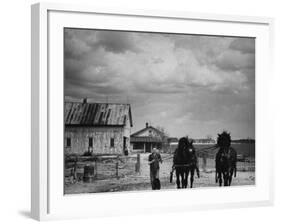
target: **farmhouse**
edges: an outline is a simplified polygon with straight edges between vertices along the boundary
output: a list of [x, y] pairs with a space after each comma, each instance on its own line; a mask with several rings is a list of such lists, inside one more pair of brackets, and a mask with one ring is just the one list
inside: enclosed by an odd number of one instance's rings
[[87, 102], [87, 98], [82, 101], [84, 102], [65, 102], [64, 120], [65, 122], [65, 139], [64, 144], [66, 153], [73, 153], [82, 154], [88, 151], [98, 154], [125, 154], [129, 151], [130, 141], [130, 132], [133, 124], [132, 121], [131, 108], [129, 104], [91, 103]]
[[155, 148], [161, 149], [165, 143], [165, 134], [159, 130], [153, 127], [154, 126], [149, 126], [147, 122], [145, 128], [142, 129], [132, 134], [130, 139], [131, 145], [132, 150], [136, 152], [151, 152], [152, 148], [157, 147]]

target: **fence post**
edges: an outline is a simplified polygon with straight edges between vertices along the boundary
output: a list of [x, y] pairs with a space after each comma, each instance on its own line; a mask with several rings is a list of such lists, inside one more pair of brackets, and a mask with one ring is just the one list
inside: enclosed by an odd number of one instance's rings
[[96, 158], [94, 162], [95, 172], [95, 176], [97, 179], [97, 160]]
[[140, 172], [140, 155], [138, 152], [137, 157], [137, 162], [135, 166], [135, 172], [138, 173]]
[[116, 176], [118, 180], [118, 169], [119, 163], [118, 165], [119, 161], [119, 156], [117, 156], [116, 167]]
[[206, 172], [207, 160], [206, 155], [207, 154], [203, 153], [202, 158], [203, 162], [202, 167], [204, 172]]

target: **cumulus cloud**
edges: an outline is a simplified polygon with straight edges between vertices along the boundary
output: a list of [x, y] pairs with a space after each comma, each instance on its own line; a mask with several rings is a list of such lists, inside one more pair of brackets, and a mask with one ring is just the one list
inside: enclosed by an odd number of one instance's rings
[[123, 53], [127, 51], [138, 51], [138, 47], [135, 45], [132, 33], [131, 35], [127, 33], [121, 32], [99, 32], [98, 34], [97, 32], [98, 45], [100, 45], [105, 48], [106, 51], [108, 51], [116, 53]]
[[247, 54], [254, 54], [255, 52], [255, 39], [253, 38], [239, 38], [234, 40], [233, 40], [231, 44], [230, 43], [230, 48], [241, 52]]
[[[185, 129], [197, 136], [218, 132], [219, 128], [235, 127], [235, 133], [254, 137], [254, 104], [255, 58], [255, 40], [251, 38], [242, 38], [211, 36], [163, 34], [152, 33], [72, 29], [65, 29], [64, 49], [65, 83], [65, 94], [70, 99], [76, 99], [84, 97], [89, 97], [97, 101], [108, 99], [115, 102], [130, 102], [133, 108], [134, 130], [140, 129], [147, 119], [156, 125], [165, 126], [172, 135], [179, 136]], [[174, 127], [174, 122], [183, 124], [181, 128]], [[251, 128], [245, 128], [245, 118]], [[251, 119], [245, 117], [246, 112], [251, 114]]]
[[221, 53], [217, 59], [216, 64], [216, 65], [225, 70], [239, 70], [247, 68], [254, 68], [255, 62], [255, 55], [253, 54], [247, 54], [241, 53], [241, 51], [232, 50], [228, 50], [228, 51]]

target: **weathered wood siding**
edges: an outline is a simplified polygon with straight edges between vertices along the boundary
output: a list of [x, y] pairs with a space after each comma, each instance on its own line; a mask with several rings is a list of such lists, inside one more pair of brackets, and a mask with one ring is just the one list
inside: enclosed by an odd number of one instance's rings
[[[94, 153], [116, 153], [123, 154], [123, 139], [125, 132], [123, 127], [65, 127], [65, 153], [77, 153], [81, 154], [88, 151], [89, 145], [89, 138], [92, 137], [93, 139], [93, 149], [92, 147]], [[67, 147], [66, 138], [71, 138], [71, 147]], [[110, 147], [110, 139], [114, 137], [114, 147]], [[128, 137], [128, 143], [130, 135], [124, 137]]]

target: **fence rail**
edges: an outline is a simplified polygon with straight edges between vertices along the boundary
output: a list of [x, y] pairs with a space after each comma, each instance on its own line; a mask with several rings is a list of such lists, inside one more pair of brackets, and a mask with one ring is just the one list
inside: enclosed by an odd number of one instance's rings
[[118, 178], [134, 174], [140, 170], [140, 162], [139, 155], [128, 156], [118, 155], [110, 155], [96, 155], [90, 156], [68, 155], [65, 158], [65, 170], [64, 174], [65, 178], [65, 183], [69, 184], [73, 183], [77, 181], [81, 181], [85, 175], [85, 167], [91, 167], [94, 171], [92, 175], [92, 181], [98, 180], [102, 180], [114, 178]]

